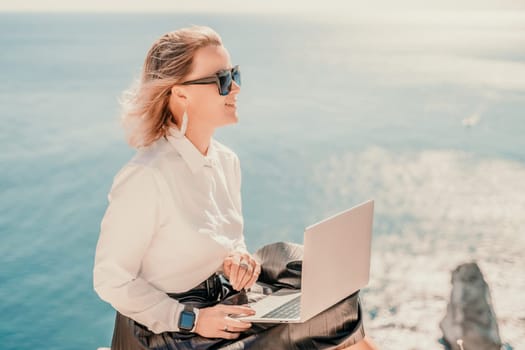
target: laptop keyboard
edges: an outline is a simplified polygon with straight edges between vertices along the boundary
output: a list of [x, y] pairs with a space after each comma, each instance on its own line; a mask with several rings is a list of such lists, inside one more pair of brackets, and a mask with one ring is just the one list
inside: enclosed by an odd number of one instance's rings
[[268, 318], [289, 319], [295, 319], [300, 317], [300, 300], [301, 296], [300, 295], [293, 299], [292, 299], [279, 307], [262, 316], [262, 318]]

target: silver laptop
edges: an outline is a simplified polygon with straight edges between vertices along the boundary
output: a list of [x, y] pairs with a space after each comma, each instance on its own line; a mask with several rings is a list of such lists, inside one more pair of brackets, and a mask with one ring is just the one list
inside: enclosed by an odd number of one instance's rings
[[367, 285], [369, 280], [374, 200], [369, 200], [323, 220], [306, 228], [304, 234], [304, 254], [302, 263], [301, 290], [282, 289], [250, 305], [257, 313], [252, 316], [242, 316], [237, 319], [261, 323], [300, 323], [306, 321]]

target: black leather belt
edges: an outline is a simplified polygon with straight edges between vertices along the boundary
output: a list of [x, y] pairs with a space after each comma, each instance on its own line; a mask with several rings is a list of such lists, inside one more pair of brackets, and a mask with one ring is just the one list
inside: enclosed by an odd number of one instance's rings
[[219, 301], [222, 294], [222, 285], [221, 280], [218, 274], [214, 273], [207, 279], [198, 285], [191, 289], [186, 292], [178, 293], [167, 293], [170, 297], [182, 302], [187, 301], [209, 302], [213, 303], [214, 302]]

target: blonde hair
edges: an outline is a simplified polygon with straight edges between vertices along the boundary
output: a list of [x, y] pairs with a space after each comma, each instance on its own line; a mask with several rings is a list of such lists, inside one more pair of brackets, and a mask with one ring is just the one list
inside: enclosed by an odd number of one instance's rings
[[119, 101], [122, 107], [121, 122], [126, 132], [127, 143], [134, 148], [146, 147], [159, 138], [166, 135], [169, 128], [177, 125], [175, 120], [169, 108], [169, 95], [172, 86], [183, 81], [192, 71], [193, 56], [198, 49], [210, 45], [222, 45], [221, 37], [210, 27], [194, 25], [164, 34], [153, 43], [146, 56], [140, 78], [135, 81], [130, 88], [124, 91]]

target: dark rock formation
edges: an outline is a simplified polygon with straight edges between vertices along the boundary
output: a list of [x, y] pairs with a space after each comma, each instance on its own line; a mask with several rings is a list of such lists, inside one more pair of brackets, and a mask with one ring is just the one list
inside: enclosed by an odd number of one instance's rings
[[451, 349], [458, 350], [462, 350], [457, 342], [462, 343], [463, 350], [499, 350], [502, 346], [499, 333], [496, 316], [493, 309], [489, 289], [478, 266], [475, 262], [460, 264], [452, 273], [452, 289], [450, 301], [447, 307], [447, 312], [445, 317], [440, 323], [440, 327], [443, 333], [445, 339]]

